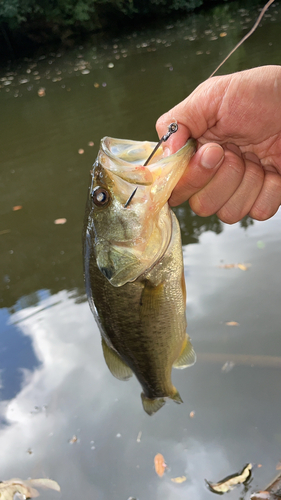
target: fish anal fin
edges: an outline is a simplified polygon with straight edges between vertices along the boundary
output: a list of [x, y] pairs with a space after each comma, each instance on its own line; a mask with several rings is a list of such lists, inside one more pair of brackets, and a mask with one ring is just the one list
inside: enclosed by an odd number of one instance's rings
[[142, 393], [141, 396], [143, 407], [146, 413], [151, 416], [152, 415], [162, 408], [162, 407], [165, 403], [165, 399], [163, 398], [149, 399], [151, 398], [146, 397], [144, 393]]
[[129, 379], [133, 374], [132, 370], [127, 365], [113, 349], [107, 345], [106, 341], [102, 338], [102, 346], [104, 358], [107, 365], [109, 369], [113, 376], [120, 380], [124, 380], [125, 381]]
[[171, 397], [171, 399], [175, 402], [179, 404], [183, 403], [183, 401], [179, 393], [176, 389], [175, 387], [174, 389], [174, 393]]
[[176, 360], [173, 365], [174, 368], [179, 369], [183, 369], [193, 365], [196, 361], [196, 354], [191, 343], [190, 337], [186, 334], [186, 337], [183, 343], [182, 349], [180, 354], [178, 358]]

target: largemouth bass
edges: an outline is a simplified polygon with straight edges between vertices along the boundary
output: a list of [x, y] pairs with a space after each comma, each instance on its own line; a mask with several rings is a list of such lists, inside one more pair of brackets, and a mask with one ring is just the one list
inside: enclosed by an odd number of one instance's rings
[[144, 409], [150, 416], [165, 404], [165, 398], [170, 398], [178, 403], [183, 401], [171, 381], [172, 367], [183, 368], [194, 364], [196, 356], [186, 331], [185, 303], [186, 299], [180, 229], [176, 216], [170, 209], [167, 202], [173, 189], [182, 175], [195, 151], [195, 142], [192, 138], [175, 154], [164, 158], [162, 146], [158, 149], [149, 165], [142, 166], [155, 147], [155, 143], [122, 140], [105, 137], [101, 141], [98, 157], [93, 166], [86, 208], [83, 238], [85, 284], [88, 300], [101, 332], [103, 353], [107, 366], [116, 378], [126, 380], [135, 374], [143, 389], [141, 396]]

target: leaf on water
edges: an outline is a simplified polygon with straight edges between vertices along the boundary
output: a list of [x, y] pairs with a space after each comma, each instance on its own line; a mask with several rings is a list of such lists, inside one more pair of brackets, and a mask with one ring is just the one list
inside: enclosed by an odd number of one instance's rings
[[187, 477], [186, 479], [186, 476], [179, 476], [181, 477], [171, 478], [171, 480], [172, 482], [180, 484], [186, 481]]
[[227, 492], [231, 490], [236, 486], [240, 484], [248, 482], [251, 477], [251, 473], [252, 465], [253, 464], [249, 463], [239, 472], [228, 476], [216, 483], [211, 483], [205, 479], [205, 483], [206, 482], [210, 490], [214, 493], [222, 494]]
[[78, 442], [78, 439], [76, 435], [73, 435], [73, 436], [69, 441], [70, 444], [73, 444]]
[[22, 206], [18, 205], [13, 207], [13, 211], [17, 211], [22, 209]]
[[155, 470], [159, 477], [162, 477], [164, 473], [167, 466], [165, 462], [165, 460], [162, 454], [158, 453], [154, 458], [154, 462]]
[[54, 224], [58, 225], [60, 224], [64, 224], [68, 221], [67, 220], [66, 218], [59, 218], [55, 220], [54, 223]]
[[240, 326], [238, 322], [234, 321], [231, 321], [224, 323], [228, 326]]
[[228, 36], [227, 35], [227, 33], [225, 32], [221, 32], [219, 36], [222, 37]]
[[224, 365], [222, 366], [221, 371], [227, 373], [229, 372], [234, 368], [235, 364], [233, 361], [226, 361]]
[[39, 496], [39, 492], [32, 486], [47, 488], [60, 492], [60, 488], [59, 484], [55, 481], [46, 478], [26, 480], [22, 480], [17, 478], [14, 478], [6, 481], [0, 482], [0, 496], [1, 500], [13, 500], [16, 495], [19, 499], [20, 494], [24, 498], [34, 498]]
[[250, 264], [246, 264], [237, 263], [233, 264], [228, 264], [220, 265], [219, 267], [223, 269], [232, 269], [234, 268], [239, 269], [245, 271], [252, 265]]

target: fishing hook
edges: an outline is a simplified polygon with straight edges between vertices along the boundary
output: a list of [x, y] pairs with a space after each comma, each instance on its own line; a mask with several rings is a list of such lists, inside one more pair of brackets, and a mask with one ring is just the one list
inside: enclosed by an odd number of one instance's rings
[[[178, 126], [176, 122], [172, 122], [168, 127], [168, 131], [167, 132], [160, 140], [156, 145], [152, 152], [146, 161], [143, 166], [147, 166], [149, 162], [156, 152], [163, 142], [166, 142], [173, 133], [177, 132], [178, 128]], [[138, 188], [137, 186], [126, 202], [123, 208], [127, 208], [128, 206], [131, 202]]]

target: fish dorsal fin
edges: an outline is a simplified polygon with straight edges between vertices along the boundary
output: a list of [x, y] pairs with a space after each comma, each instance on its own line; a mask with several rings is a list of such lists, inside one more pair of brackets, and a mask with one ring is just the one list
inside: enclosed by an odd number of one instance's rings
[[183, 344], [182, 350], [179, 356], [175, 362], [174, 361], [173, 367], [177, 369], [183, 369], [187, 367], [192, 366], [196, 361], [196, 354], [191, 343], [190, 338], [186, 333], [186, 337], [185, 340]]
[[162, 407], [165, 403], [165, 399], [164, 398], [152, 399], [149, 398], [144, 395], [144, 393], [141, 393], [141, 396], [143, 407], [146, 413], [151, 416], [152, 415], [162, 408]]
[[102, 339], [102, 346], [104, 358], [107, 365], [109, 369], [113, 376], [120, 380], [128, 380], [133, 374], [132, 370], [128, 366], [112, 348], [108, 346], [104, 339]]

